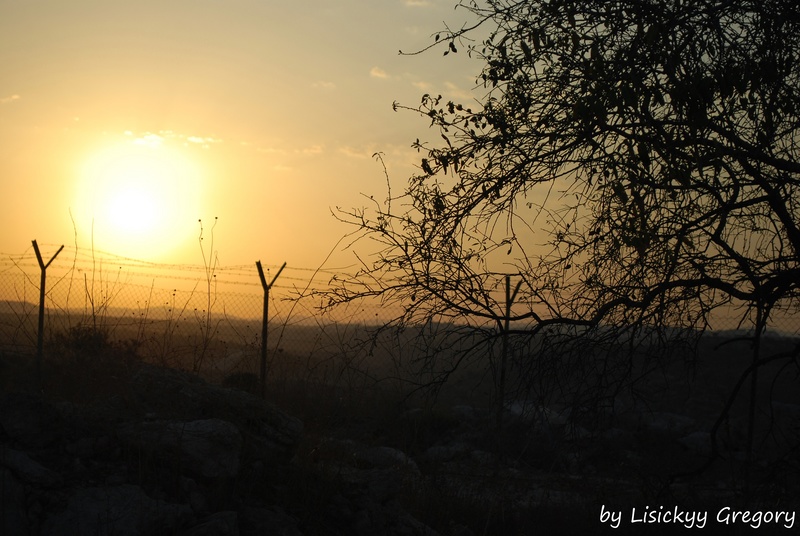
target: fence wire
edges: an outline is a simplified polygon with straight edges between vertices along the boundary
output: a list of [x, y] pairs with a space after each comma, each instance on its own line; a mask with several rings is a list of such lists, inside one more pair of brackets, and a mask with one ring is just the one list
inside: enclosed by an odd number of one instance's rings
[[[131, 341], [143, 359], [223, 377], [235, 372], [258, 374], [263, 306], [263, 291], [255, 264], [238, 266], [158, 264], [67, 246], [47, 269], [45, 338], [52, 347], [74, 330], [101, 330], [112, 341]], [[297, 299], [315, 289], [324, 288], [341, 273], [331, 271], [287, 266], [270, 290], [268, 348], [270, 374], [288, 376], [322, 371], [330, 375], [342, 370], [342, 362], [352, 369], [366, 358], [365, 352], [373, 351], [355, 343], [363, 340], [368, 329], [384, 320], [386, 310], [375, 304], [355, 302], [324, 313], [313, 298]], [[0, 350], [31, 355], [36, 352], [40, 269], [32, 247], [20, 255], [0, 254]], [[770, 326], [771, 333], [792, 337], [800, 337], [800, 324], [794, 315], [777, 313]], [[714, 319], [713, 328], [719, 332], [740, 330], [740, 316], [720, 314]], [[392, 343], [399, 347], [385, 350], [387, 357], [408, 353], [399, 337]], [[60, 246], [45, 243], [39, 247], [46, 259]], [[264, 264], [268, 282], [280, 267]]]
[[[132, 342], [143, 359], [222, 376], [235, 372], [258, 373], [264, 296], [256, 265], [239, 266], [155, 264], [66, 246], [46, 270], [45, 309], [45, 339], [51, 347], [80, 330], [100, 331], [108, 336], [109, 341]], [[334, 272], [287, 266], [271, 288], [269, 295], [268, 352], [271, 367], [276, 370], [288, 362], [324, 361], [342, 353], [354, 330], [375, 319], [376, 313], [365, 307], [343, 308], [337, 318], [321, 313], [312, 299], [298, 300], [300, 296], [328, 283]], [[5, 352], [32, 354], [36, 351], [40, 271], [33, 249], [17, 255], [0, 254], [0, 348]], [[47, 258], [60, 247], [45, 243], [39, 247]], [[263, 265], [269, 282], [279, 266]]]

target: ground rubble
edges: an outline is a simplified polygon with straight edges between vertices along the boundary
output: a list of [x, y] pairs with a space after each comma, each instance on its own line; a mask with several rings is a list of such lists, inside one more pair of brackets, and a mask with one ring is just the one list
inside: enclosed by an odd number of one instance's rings
[[[430, 413], [419, 408], [403, 409], [389, 421], [346, 419], [347, 426], [307, 427], [298, 419], [247, 392], [210, 384], [193, 375], [172, 369], [142, 365], [107, 396], [79, 403], [27, 392], [0, 393], [0, 534], [38, 535], [87, 534], [226, 536], [258, 534], [312, 535], [468, 536], [480, 533], [513, 533], [516, 515], [520, 527], [562, 526], [565, 519], [596, 530], [596, 514], [601, 504], [638, 505], [658, 502], [700, 504], [709, 499], [734, 502], [743, 430], [735, 421], [717, 440], [728, 465], [680, 485], [664, 486], [671, 474], [702, 465], [709, 452], [714, 411], [698, 411], [702, 404], [645, 409], [623, 401], [613, 407], [590, 412], [583, 408], [519, 401], [510, 403], [498, 428], [494, 409], [462, 404], [441, 407]], [[776, 402], [774, 410], [789, 415], [779, 423], [797, 423], [800, 405]], [[503, 524], [488, 530], [487, 512], [503, 512]]]
[[388, 448], [363, 453], [349, 479], [327, 496], [314, 491], [323, 507], [311, 512], [293, 490], [299, 486], [318, 487], [315, 474], [295, 467], [294, 456], [303, 435], [303, 422], [248, 393], [211, 385], [194, 376], [174, 370], [142, 365], [125, 387], [111, 397], [81, 405], [23, 392], [0, 394], [0, 534], [37, 535], [97, 534], [118, 535], [178, 534], [187, 536], [269, 534], [296, 536], [316, 534], [345, 534], [434, 535], [433, 531], [404, 511], [394, 498], [401, 483], [392, 484], [391, 477], [403, 455]]

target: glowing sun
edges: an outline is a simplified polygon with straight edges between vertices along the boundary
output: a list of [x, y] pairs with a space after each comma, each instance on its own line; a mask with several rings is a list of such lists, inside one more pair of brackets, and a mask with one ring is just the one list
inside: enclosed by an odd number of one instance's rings
[[203, 182], [199, 167], [180, 149], [160, 144], [143, 144], [130, 140], [126, 141], [104, 147], [87, 158], [81, 170], [76, 203], [79, 215], [91, 217], [95, 242], [108, 251], [126, 256], [149, 259], [160, 257], [179, 246], [186, 234], [195, 232], [198, 211]]

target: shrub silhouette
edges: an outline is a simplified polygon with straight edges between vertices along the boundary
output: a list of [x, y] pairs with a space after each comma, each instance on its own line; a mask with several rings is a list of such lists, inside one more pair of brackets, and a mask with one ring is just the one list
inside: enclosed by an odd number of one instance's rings
[[133, 340], [113, 340], [108, 329], [78, 324], [65, 331], [54, 334], [49, 344], [46, 359], [46, 367], [45, 390], [57, 390], [61, 395], [74, 399], [90, 399], [102, 396], [117, 394], [121, 384], [126, 382], [140, 359], [137, 352], [139, 344]]
[[226, 387], [248, 392], [257, 396], [260, 392], [260, 384], [259, 377], [255, 374], [247, 372], [237, 372], [228, 375], [224, 378], [222, 384]]

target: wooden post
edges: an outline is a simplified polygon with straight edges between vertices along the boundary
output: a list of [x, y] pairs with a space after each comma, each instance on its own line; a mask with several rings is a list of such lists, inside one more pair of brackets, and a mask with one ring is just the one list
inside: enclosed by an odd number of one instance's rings
[[41, 272], [40, 283], [39, 311], [38, 316], [37, 347], [37, 356], [36, 360], [37, 380], [41, 391], [43, 388], [42, 368], [43, 352], [44, 326], [45, 301], [46, 279], [46, 269], [53, 261], [63, 249], [63, 244], [45, 265], [36, 240], [32, 241], [33, 246]]
[[260, 261], [255, 261], [264, 292], [262, 319], [260, 367], [260, 385], [262, 398], [266, 398], [266, 377], [268, 330], [269, 304], [269, 291], [272, 286], [286, 265], [285, 261], [270, 283], [267, 284], [264, 272]]

